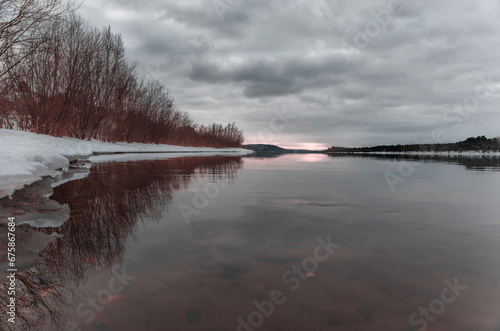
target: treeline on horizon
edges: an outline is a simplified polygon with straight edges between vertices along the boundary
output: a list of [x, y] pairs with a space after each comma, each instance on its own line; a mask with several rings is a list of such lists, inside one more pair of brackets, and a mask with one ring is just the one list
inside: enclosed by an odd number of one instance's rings
[[487, 138], [484, 136], [480, 136], [467, 138], [466, 140], [455, 143], [416, 144], [399, 145], [382, 145], [371, 147], [338, 147], [334, 146], [327, 149], [327, 152], [336, 153], [346, 153], [385, 152], [416, 152], [420, 151], [427, 152], [441, 152], [454, 151], [458, 152], [465, 151], [500, 151], [500, 137], [492, 138]]
[[17, 129], [56, 136], [67, 136], [83, 139], [148, 143], [159, 143], [190, 146], [240, 147], [244, 140], [242, 132], [232, 123], [225, 126], [221, 124], [201, 125], [194, 123], [187, 113], [181, 111], [175, 106], [173, 97], [168, 89], [158, 81], [140, 77], [136, 70], [136, 63], [131, 63], [127, 60], [121, 35], [112, 33], [110, 26], [99, 29], [91, 26], [75, 13], [75, 3], [63, 3], [59, 0], [0, 0], [0, 128]]

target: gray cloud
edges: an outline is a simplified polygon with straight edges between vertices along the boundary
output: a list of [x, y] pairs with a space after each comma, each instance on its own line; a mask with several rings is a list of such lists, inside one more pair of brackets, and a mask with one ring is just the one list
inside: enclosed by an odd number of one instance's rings
[[[179, 108], [190, 112], [194, 120], [202, 122], [234, 122], [245, 131], [248, 143], [263, 142], [258, 133], [269, 128], [278, 108], [286, 108], [292, 119], [272, 135], [273, 142], [286, 146], [304, 143], [318, 143], [328, 145], [367, 145], [397, 143], [412, 143], [417, 139], [428, 139], [435, 128], [445, 130], [450, 141], [481, 134], [492, 136], [500, 135], [500, 114], [495, 107], [500, 93], [500, 69], [497, 64], [500, 51], [499, 19], [500, 3], [491, 1], [478, 3], [447, 0], [428, 2], [416, 0], [362, 0], [354, 2], [321, 0], [309, 2], [303, 0], [191, 1], [147, 0], [141, 2], [120, 0], [86, 0], [79, 12], [95, 26], [109, 25], [124, 38], [130, 60], [139, 62], [138, 70], [150, 78], [158, 79], [171, 89]], [[454, 104], [462, 104], [480, 88], [489, 74], [494, 81], [487, 86], [494, 93], [479, 101], [477, 109], [468, 113], [449, 113]]]
[[244, 90], [244, 97], [253, 98], [275, 96], [283, 96], [293, 94], [297, 94], [307, 89], [316, 89], [339, 83], [335, 76], [345, 71], [345, 64], [343, 59], [338, 57], [329, 59], [312, 61], [314, 60], [305, 61], [301, 59], [284, 59], [275, 62], [259, 61], [233, 66], [226, 68], [214, 63], [194, 63], [189, 77], [193, 80], [201, 82], [216, 83], [240, 83]]

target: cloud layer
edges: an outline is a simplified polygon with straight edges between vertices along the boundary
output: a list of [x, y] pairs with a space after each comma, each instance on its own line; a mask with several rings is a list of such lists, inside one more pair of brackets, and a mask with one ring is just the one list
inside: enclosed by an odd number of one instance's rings
[[131, 61], [139, 61], [138, 71], [151, 78], [159, 80], [171, 89], [178, 107], [189, 112], [199, 122], [234, 122], [244, 130], [248, 143], [275, 143], [285, 147], [331, 145], [364, 146], [380, 144], [405, 143], [426, 140], [452, 141], [475, 135], [500, 136], [500, 113], [497, 105], [500, 94], [500, 68], [497, 64], [500, 57], [500, 1], [479, 2], [440, 0], [431, 3], [417, 0], [316, 1], [294, 0], [241, 0], [179, 1], [86, 0], [78, 12], [96, 26], [111, 25], [114, 32], [122, 34]]

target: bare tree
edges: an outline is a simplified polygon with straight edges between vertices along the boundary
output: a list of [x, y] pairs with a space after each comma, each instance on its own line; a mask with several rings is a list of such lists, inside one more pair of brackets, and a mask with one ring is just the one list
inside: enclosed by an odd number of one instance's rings
[[99, 29], [89, 26], [87, 22], [75, 13], [66, 14], [72, 8], [61, 4], [58, 0], [20, 0], [14, 1], [0, 0], [0, 82], [0, 127], [13, 128], [57, 136], [70, 136], [82, 139], [99, 139], [105, 141], [119, 141], [221, 147], [240, 146], [243, 141], [243, 134], [233, 123], [226, 126], [214, 123], [208, 126], [194, 124], [188, 113], [179, 111], [169, 90], [160, 82], [138, 78], [135, 70], [136, 64], [127, 62], [123, 40], [120, 35], [112, 33], [110, 27]]
[[[42, 25], [62, 17], [74, 9], [74, 2], [72, 1], [63, 3], [59, 0], [0, 0], [0, 79], [11, 69], [22, 61], [23, 57], [18, 58], [15, 62], [11, 63], [5, 62], [5, 56], [12, 52], [19, 51], [21, 45], [27, 42], [36, 42], [37, 47], [41, 45], [49, 36], [42, 36], [34, 33]], [[29, 50], [33, 52], [36, 48], [31, 47]]]

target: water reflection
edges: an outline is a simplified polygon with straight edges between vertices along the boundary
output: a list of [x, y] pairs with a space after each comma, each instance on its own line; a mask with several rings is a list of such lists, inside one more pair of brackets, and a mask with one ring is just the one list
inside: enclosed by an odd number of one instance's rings
[[402, 161], [415, 162], [451, 164], [464, 166], [467, 170], [486, 171], [500, 171], [500, 156], [496, 155], [490, 155], [486, 154], [482, 155], [455, 155], [457, 154], [449, 155], [412, 155], [404, 154], [406, 155], [383, 154], [328, 154], [329, 157], [334, 158], [368, 158], [387, 161], [393, 161], [397, 162]]
[[[51, 200], [43, 199], [43, 194], [52, 193], [51, 185], [54, 180], [47, 179], [16, 193], [13, 200], [1, 199], [2, 213], [18, 216], [20, 221], [24, 215], [13, 214], [14, 208], [21, 208], [20, 204], [34, 205], [37, 213], [46, 213], [49, 220], [57, 210], [58, 216], [64, 223], [59, 228], [45, 227], [35, 231], [24, 224], [18, 227], [19, 238], [22, 231], [33, 233], [45, 238], [43, 234], [52, 236], [51, 242], [38, 240], [40, 246], [46, 245], [39, 257], [25, 268], [18, 266], [16, 299], [17, 309], [17, 320], [15, 326], [7, 322], [6, 310], [2, 309], [0, 315], [0, 326], [7, 330], [38, 330], [63, 328], [66, 319], [65, 310], [80, 294], [73, 289], [86, 281], [91, 275], [116, 270], [123, 260], [125, 243], [129, 238], [133, 238], [136, 226], [146, 218], [158, 218], [164, 213], [175, 191], [186, 188], [193, 179], [203, 177], [218, 181], [233, 181], [242, 165], [241, 157], [185, 157], [176, 159], [131, 162], [95, 164], [89, 176], [83, 179], [69, 182], [54, 188]], [[8, 301], [7, 288], [4, 283], [0, 288], [0, 306], [5, 307]], [[64, 222], [67, 217], [61, 215], [60, 209], [70, 212], [68, 221]], [[18, 243], [18, 257], [23, 254], [23, 245]], [[1, 226], [2, 241], [6, 236], [6, 228]], [[2, 267], [6, 262], [6, 255], [2, 260]], [[40, 190], [40, 185], [44, 186], [46, 190]], [[3, 280], [7, 275], [1, 274]]]
[[[50, 203], [71, 208], [70, 219], [57, 229], [45, 228], [36, 233], [40, 235], [58, 233], [65, 237], [48, 243], [32, 267], [20, 272], [19, 313], [26, 320], [20, 329], [56, 330], [58, 326], [44, 326], [43, 319], [67, 327], [66, 313], [85, 330], [236, 330], [238, 316], [246, 319], [257, 308], [252, 302], [268, 300], [273, 289], [282, 289], [288, 299], [258, 329], [268, 330], [419, 330], [408, 323], [410, 313], [427, 306], [441, 294], [444, 279], [468, 285], [467, 291], [429, 326], [429, 330], [496, 330], [499, 326], [500, 288], [498, 204], [498, 173], [470, 171], [454, 166], [437, 167], [430, 163], [440, 159], [406, 159], [425, 163], [392, 195], [382, 175], [391, 165], [385, 160], [402, 161], [398, 158], [329, 157], [321, 154], [306, 160], [299, 154], [270, 159], [250, 158], [245, 160], [245, 172], [240, 158], [192, 158], [128, 163], [96, 164], [88, 178], [56, 187]], [[313, 254], [317, 236], [327, 237], [342, 245], [295, 291], [281, 279], [284, 272]], [[205, 181], [231, 181], [237, 177], [238, 185], [229, 185], [187, 226], [182, 220], [181, 213], [169, 203], [193, 202], [193, 191], [178, 191], [191, 183], [190, 188], [203, 186]], [[100, 316], [80, 315], [76, 306], [87, 302], [78, 290], [94, 298], [109, 284], [110, 270], [121, 270], [122, 264], [131, 270], [126, 273], [136, 277], [124, 291], [105, 299], [111, 303]], [[466, 169], [498, 169], [497, 165], [474, 159], [457, 161], [444, 158], [443, 163], [466, 165]], [[162, 219], [156, 223], [149, 222], [151, 216]]]

